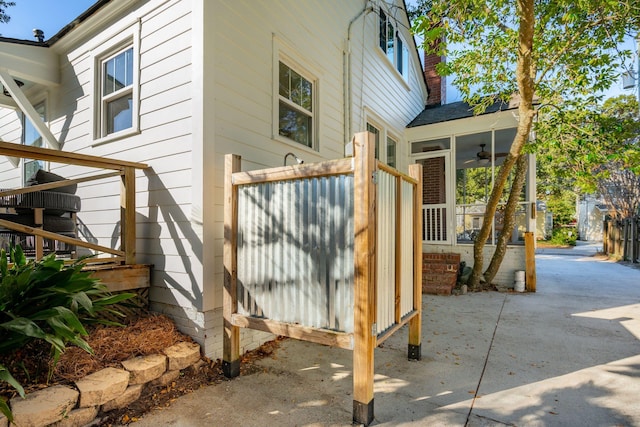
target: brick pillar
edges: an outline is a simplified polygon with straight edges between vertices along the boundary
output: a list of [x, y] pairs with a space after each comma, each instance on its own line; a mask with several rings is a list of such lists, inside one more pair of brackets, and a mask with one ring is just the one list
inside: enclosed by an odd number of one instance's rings
[[422, 289], [424, 294], [450, 295], [456, 284], [460, 261], [460, 254], [452, 253], [423, 253], [423, 280]]

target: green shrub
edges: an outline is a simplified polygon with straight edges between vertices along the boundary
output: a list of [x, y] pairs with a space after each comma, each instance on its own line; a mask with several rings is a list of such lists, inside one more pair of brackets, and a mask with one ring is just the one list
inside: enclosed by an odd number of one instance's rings
[[577, 229], [574, 227], [568, 227], [564, 226], [562, 227], [558, 227], [553, 229], [552, 234], [552, 238], [550, 239], [550, 243], [561, 245], [566, 245], [575, 246], [577, 238]]
[[[84, 325], [92, 323], [114, 323], [102, 320], [98, 317], [99, 313], [106, 311], [118, 315], [122, 315], [109, 306], [134, 296], [127, 293], [112, 295], [98, 280], [91, 277], [91, 273], [81, 271], [83, 266], [81, 260], [71, 265], [65, 266], [63, 260], [56, 260], [55, 254], [51, 254], [38, 261], [27, 261], [21, 248], [18, 246], [11, 249], [10, 258], [13, 264], [9, 265], [5, 249], [0, 250], [0, 354], [13, 352], [33, 340], [42, 339], [51, 345], [52, 358], [55, 364], [69, 342], [91, 353], [91, 348], [83, 338], [88, 335]], [[0, 365], [0, 381], [9, 382], [24, 398], [24, 391], [20, 385], [2, 365]], [[0, 398], [0, 411], [11, 420], [11, 414], [5, 401]]]

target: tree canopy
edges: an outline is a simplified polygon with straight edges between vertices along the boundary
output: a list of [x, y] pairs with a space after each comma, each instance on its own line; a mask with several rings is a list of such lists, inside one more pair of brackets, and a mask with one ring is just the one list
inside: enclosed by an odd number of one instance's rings
[[7, 23], [10, 21], [10, 17], [6, 12], [7, 8], [13, 6], [15, 6], [15, 2], [12, 1], [0, 0], [0, 23]]
[[538, 126], [541, 135], [537, 142], [539, 189], [551, 195], [563, 190], [574, 190], [580, 193], [592, 193], [603, 197], [608, 204], [616, 209], [621, 217], [628, 217], [637, 214], [639, 201], [638, 188], [640, 184], [640, 121], [638, 117], [639, 105], [634, 95], [620, 95], [595, 106], [574, 107], [549, 111]]
[[[538, 109], [545, 107], [563, 109], [572, 104], [577, 106], [595, 104], [599, 94], [618, 79], [620, 66], [631, 58], [631, 51], [619, 49], [626, 37], [635, 35], [640, 27], [640, 4], [635, 0], [515, 0], [420, 0], [414, 11], [413, 28], [424, 40], [423, 46], [427, 52], [446, 56], [446, 60], [437, 67], [438, 74], [454, 76], [452, 82], [461, 92], [464, 100], [475, 106], [476, 112], [481, 112], [497, 99], [507, 100], [518, 99], [518, 128], [512, 146], [494, 183], [482, 227], [474, 244], [474, 264], [470, 282], [472, 288], [476, 288], [481, 278], [484, 261], [484, 245], [491, 232], [491, 224], [508, 177], [529, 140]], [[506, 251], [506, 242], [497, 244], [487, 279], [490, 282], [503, 256]], [[505, 219], [515, 216], [515, 208], [505, 211]], [[518, 195], [521, 189], [514, 185], [510, 191]], [[518, 177], [523, 171], [524, 165], [518, 169]]]

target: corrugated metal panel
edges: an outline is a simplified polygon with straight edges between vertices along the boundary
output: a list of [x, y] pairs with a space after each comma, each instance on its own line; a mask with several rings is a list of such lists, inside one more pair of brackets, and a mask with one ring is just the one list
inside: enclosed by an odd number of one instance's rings
[[414, 264], [413, 241], [414, 231], [413, 212], [413, 185], [407, 181], [403, 181], [401, 187], [401, 203], [402, 208], [401, 231], [400, 236], [402, 240], [401, 245], [401, 316], [404, 316], [413, 310], [413, 294]]
[[354, 224], [353, 175], [338, 176], [238, 186], [238, 301], [240, 314], [259, 317], [311, 327], [331, 329], [344, 332], [353, 332]]
[[377, 296], [377, 314], [376, 321], [379, 334], [395, 323], [395, 265], [396, 215], [396, 185], [394, 176], [379, 169], [378, 174], [377, 197], [378, 197], [377, 210]]

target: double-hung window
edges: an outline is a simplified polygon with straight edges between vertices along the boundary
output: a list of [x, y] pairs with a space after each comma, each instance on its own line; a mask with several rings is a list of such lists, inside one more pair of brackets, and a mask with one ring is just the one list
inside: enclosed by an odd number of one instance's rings
[[385, 54], [388, 59], [405, 80], [408, 80], [409, 70], [409, 51], [398, 29], [398, 23], [382, 9], [379, 10], [379, 45], [381, 49]]
[[302, 74], [294, 69], [285, 62], [279, 61], [279, 109], [278, 134], [286, 138], [308, 147], [314, 148], [314, 106], [316, 93], [316, 86], [313, 78]]
[[102, 61], [101, 83], [101, 116], [102, 124], [101, 128], [102, 132], [101, 136], [105, 136], [125, 130], [133, 127], [133, 78], [134, 66], [133, 62], [134, 56], [133, 47], [129, 47]]

